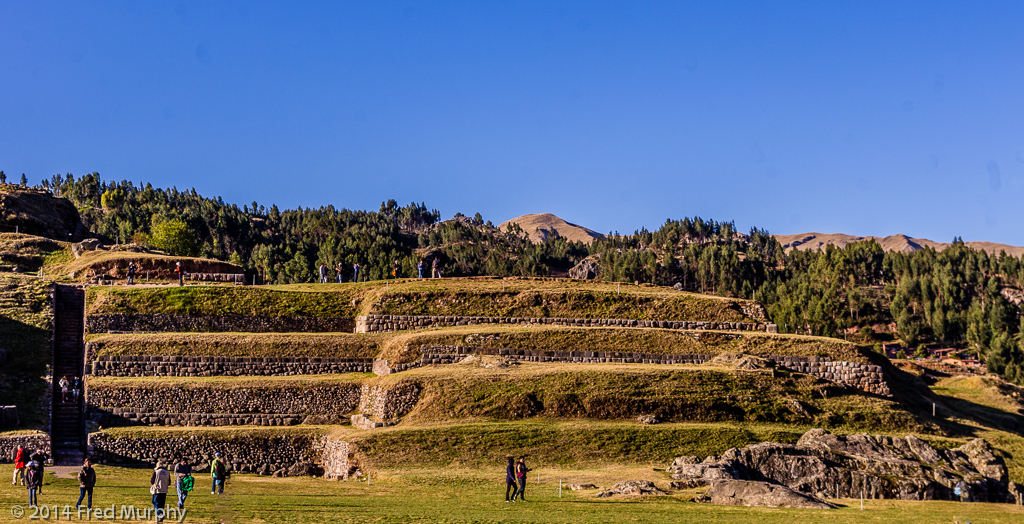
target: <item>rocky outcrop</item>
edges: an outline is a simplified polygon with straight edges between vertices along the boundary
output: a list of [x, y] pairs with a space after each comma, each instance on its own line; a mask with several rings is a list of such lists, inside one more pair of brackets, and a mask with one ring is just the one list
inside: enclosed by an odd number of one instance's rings
[[80, 242], [73, 244], [71, 248], [73, 255], [77, 258], [81, 257], [84, 252], [97, 250], [102, 248], [102, 243], [99, 239], [93, 238], [85, 239]]
[[601, 269], [595, 256], [589, 256], [570, 269], [568, 271], [568, 277], [577, 280], [589, 280], [597, 278], [601, 273]]
[[756, 444], [741, 449], [731, 448], [719, 457], [708, 457], [701, 461], [694, 457], [678, 457], [668, 469], [673, 479], [680, 482], [679, 487], [707, 484], [721, 480], [751, 480], [783, 485], [807, 495], [838, 498], [858, 497], [912, 500], [950, 500], [954, 498], [954, 487], [963, 480], [974, 501], [1006, 502], [1011, 500], [1006, 466], [984, 440], [976, 439], [956, 449], [938, 450], [916, 437], [897, 438], [866, 435], [838, 436], [821, 429], [813, 429], [802, 436], [796, 445], [769, 443]]
[[616, 495], [629, 495], [638, 496], [645, 495], [649, 496], [654, 495], [667, 495], [666, 492], [656, 487], [654, 483], [646, 480], [631, 480], [617, 483], [611, 489], [597, 493], [596, 497], [604, 498]]
[[711, 482], [707, 490], [706, 495], [711, 503], [721, 505], [732, 505], [819, 509], [830, 509], [836, 506], [810, 496], [800, 493], [782, 485], [756, 481], [734, 480], [716, 480]]
[[270, 317], [233, 314], [217, 315], [140, 314], [89, 315], [86, 320], [88, 333], [137, 332], [244, 332], [253, 333], [276, 332], [353, 332], [355, 324], [351, 317]]

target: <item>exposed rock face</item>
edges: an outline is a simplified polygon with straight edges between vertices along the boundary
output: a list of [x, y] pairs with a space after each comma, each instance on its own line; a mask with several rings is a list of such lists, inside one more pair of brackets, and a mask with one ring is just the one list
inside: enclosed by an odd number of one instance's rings
[[597, 494], [597, 497], [609, 497], [615, 495], [667, 495], [667, 493], [655, 486], [652, 482], [643, 480], [631, 480], [617, 483], [609, 490], [603, 491]]
[[994, 502], [1010, 501], [1006, 466], [984, 440], [976, 439], [956, 449], [941, 451], [912, 436], [902, 439], [880, 436], [860, 435], [838, 436], [821, 429], [813, 429], [802, 436], [797, 444], [760, 443], [740, 449], [732, 448], [719, 457], [709, 457], [698, 463], [694, 457], [679, 457], [668, 469], [673, 479], [691, 485], [707, 484], [717, 480], [755, 480], [781, 484], [800, 492], [818, 497], [859, 497], [913, 500], [954, 499], [954, 488], [962, 479], [968, 484], [972, 500]]
[[597, 261], [594, 257], [587, 257], [580, 262], [568, 271], [569, 278], [580, 280], [588, 280], [597, 278], [600, 275], [601, 269]]
[[88, 238], [72, 245], [72, 251], [75, 257], [78, 258], [86, 251], [94, 251], [99, 249], [102, 247], [102, 243], [99, 239], [93, 238]]
[[78, 240], [88, 233], [80, 218], [78, 210], [68, 199], [55, 197], [48, 191], [21, 187], [10, 184], [1, 184], [0, 189], [0, 226], [13, 231], [16, 225], [21, 233], [45, 237], [61, 241]]
[[782, 485], [766, 482], [738, 480], [716, 480], [711, 482], [706, 494], [712, 504], [728, 505], [823, 509], [829, 509], [835, 506], [810, 496], [800, 493]]

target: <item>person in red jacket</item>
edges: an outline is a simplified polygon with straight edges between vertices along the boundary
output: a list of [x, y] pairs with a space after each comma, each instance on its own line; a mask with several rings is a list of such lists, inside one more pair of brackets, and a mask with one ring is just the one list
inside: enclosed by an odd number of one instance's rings
[[25, 468], [28, 454], [24, 447], [19, 445], [14, 454], [14, 474], [13, 476], [12, 485], [17, 485], [20, 481], [21, 486], [26, 484], [25, 477]]

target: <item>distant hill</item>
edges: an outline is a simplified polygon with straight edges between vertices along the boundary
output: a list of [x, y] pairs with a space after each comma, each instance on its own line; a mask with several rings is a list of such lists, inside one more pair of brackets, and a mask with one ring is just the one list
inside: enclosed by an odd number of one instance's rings
[[603, 238], [603, 235], [587, 228], [568, 222], [550, 213], [542, 213], [525, 215], [511, 219], [499, 225], [499, 229], [504, 230], [509, 223], [517, 223], [527, 234], [532, 242], [541, 242], [552, 236], [559, 236], [571, 241], [578, 241], [586, 243], [590, 243], [599, 238]]
[[[785, 235], [773, 235], [787, 250], [796, 249], [804, 251], [821, 249], [828, 244], [841, 248], [851, 243], [873, 239], [886, 251], [896, 251], [908, 253], [930, 247], [940, 252], [952, 244], [917, 238], [911, 238], [901, 234], [884, 237], [863, 236], [857, 236], [838, 233], [826, 234], [813, 232], [808, 233]], [[985, 251], [991, 254], [997, 254], [1001, 251], [1016, 257], [1024, 256], [1024, 247], [1014, 246], [989, 242], [964, 242], [969, 247]]]

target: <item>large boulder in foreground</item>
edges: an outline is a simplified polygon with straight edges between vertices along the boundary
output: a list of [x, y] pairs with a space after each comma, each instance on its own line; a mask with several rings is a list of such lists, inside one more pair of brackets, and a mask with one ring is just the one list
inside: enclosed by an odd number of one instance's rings
[[1003, 461], [983, 439], [976, 439], [956, 449], [938, 450], [916, 437], [897, 438], [866, 435], [839, 436], [820, 429], [809, 430], [795, 445], [768, 442], [728, 450], [721, 456], [698, 460], [694, 457], [680, 457], [667, 469], [678, 486], [707, 485], [719, 480], [748, 480], [775, 483], [818, 498], [873, 498], [915, 500], [953, 500], [955, 486], [963, 480], [972, 501], [1011, 502], [1016, 499], [1009, 489], [1007, 469]]
[[830, 509], [836, 506], [807, 495], [800, 493], [782, 485], [765, 482], [740, 480], [717, 480], [711, 482], [706, 494], [712, 504], [727, 505], [820, 509]]

